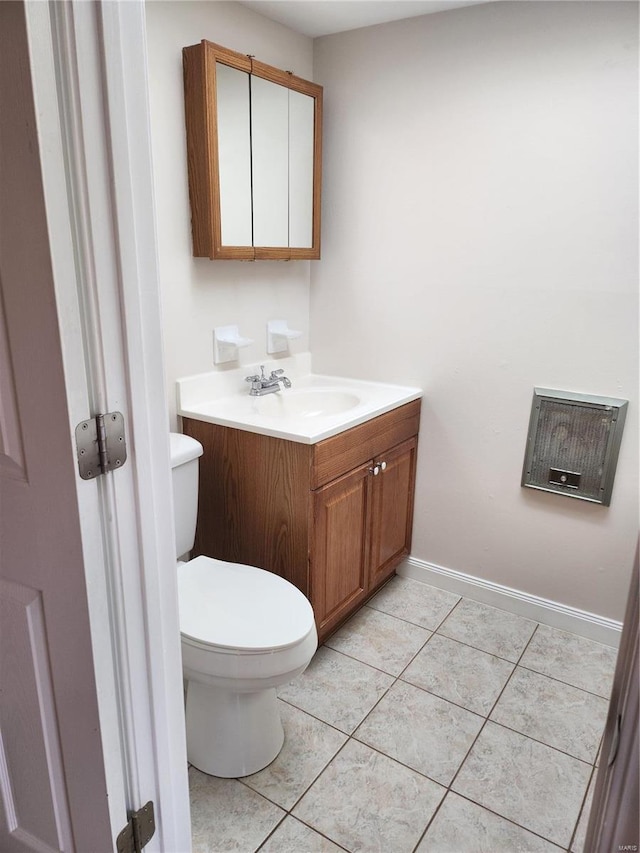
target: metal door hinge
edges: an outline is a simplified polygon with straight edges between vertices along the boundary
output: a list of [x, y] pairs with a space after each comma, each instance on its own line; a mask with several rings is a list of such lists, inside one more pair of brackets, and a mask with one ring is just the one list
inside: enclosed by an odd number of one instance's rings
[[140, 853], [145, 845], [150, 841], [154, 834], [155, 828], [154, 806], [152, 801], [150, 801], [140, 809], [130, 814], [129, 822], [119, 834], [116, 840], [116, 847], [117, 853]]
[[88, 480], [124, 465], [127, 457], [123, 415], [119, 412], [111, 412], [79, 423], [75, 431], [79, 472], [82, 479]]

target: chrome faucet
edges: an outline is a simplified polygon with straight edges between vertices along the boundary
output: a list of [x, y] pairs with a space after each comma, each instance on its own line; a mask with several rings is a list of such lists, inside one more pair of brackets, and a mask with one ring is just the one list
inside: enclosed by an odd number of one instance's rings
[[291, 388], [291, 382], [284, 374], [284, 369], [273, 370], [268, 378], [264, 372], [264, 365], [260, 365], [261, 375], [245, 376], [245, 381], [250, 383], [251, 387], [249, 393], [252, 396], [261, 396], [279, 391], [282, 387], [287, 388]]

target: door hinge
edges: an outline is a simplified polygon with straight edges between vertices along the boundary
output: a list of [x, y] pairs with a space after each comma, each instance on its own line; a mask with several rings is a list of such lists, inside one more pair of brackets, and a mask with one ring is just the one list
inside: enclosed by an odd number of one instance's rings
[[116, 840], [116, 847], [117, 853], [139, 853], [154, 835], [155, 829], [154, 803], [150, 801], [138, 810], [131, 813], [128, 823], [119, 834]]
[[77, 454], [80, 477], [85, 480], [92, 479], [116, 468], [123, 467], [127, 457], [123, 415], [119, 411], [98, 415], [94, 418], [80, 422], [75, 429]]

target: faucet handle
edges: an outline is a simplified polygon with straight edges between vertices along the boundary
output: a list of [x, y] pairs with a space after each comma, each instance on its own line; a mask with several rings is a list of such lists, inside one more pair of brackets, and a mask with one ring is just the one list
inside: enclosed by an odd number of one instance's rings
[[245, 382], [247, 382], [252, 383], [260, 380], [260, 376], [256, 374], [256, 375], [249, 376], [245, 377]]
[[284, 369], [282, 369], [272, 370], [270, 378], [276, 378], [276, 377], [284, 374]]

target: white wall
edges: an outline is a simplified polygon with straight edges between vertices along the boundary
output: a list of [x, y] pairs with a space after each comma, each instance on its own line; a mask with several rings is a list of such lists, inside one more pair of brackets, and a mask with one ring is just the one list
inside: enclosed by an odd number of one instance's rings
[[[311, 272], [312, 346], [316, 371], [421, 385], [425, 389], [412, 556], [614, 619], [622, 619], [638, 525], [638, 269], [637, 4], [609, 2], [515, 2], [478, 6], [326, 37], [314, 44], [314, 79], [325, 87], [323, 259]], [[630, 406], [610, 509], [519, 487], [533, 385], [628, 398]]]
[[242, 53], [254, 54], [260, 61], [289, 70], [306, 79], [312, 78], [312, 41], [237, 4], [224, 2], [190, 2], [154, 0], [146, 4], [151, 108], [159, 256], [164, 322], [165, 359], [171, 409], [171, 425], [175, 428], [175, 382], [176, 378], [214, 369], [212, 334], [214, 326], [238, 324], [242, 335], [254, 339], [254, 345], [240, 351], [241, 363], [253, 363], [265, 357], [267, 320], [277, 318], [288, 319], [290, 327], [304, 331], [303, 337], [291, 343], [291, 352], [308, 350], [310, 261], [259, 262], [214, 261], [192, 258], [186, 152], [181, 48], [207, 39]]

